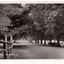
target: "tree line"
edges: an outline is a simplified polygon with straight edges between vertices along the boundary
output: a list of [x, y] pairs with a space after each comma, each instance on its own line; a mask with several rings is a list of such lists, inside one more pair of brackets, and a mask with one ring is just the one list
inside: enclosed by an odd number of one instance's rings
[[42, 44], [42, 40], [43, 40], [45, 41], [45, 45], [46, 44], [46, 40], [50, 40], [50, 43], [52, 39], [56, 39], [57, 41], [58, 46], [60, 45], [59, 41], [62, 40], [64, 40], [64, 4], [27, 4], [24, 6], [21, 5], [23, 4], [0, 4], [0, 14], [1, 12], [0, 17], [0, 32], [1, 36], [2, 36], [8, 33], [8, 32], [14, 36], [14, 39], [21, 37], [24, 37], [25, 38], [29, 36], [33, 38], [34, 39], [36, 40], [34, 41], [38, 43], [40, 39]]

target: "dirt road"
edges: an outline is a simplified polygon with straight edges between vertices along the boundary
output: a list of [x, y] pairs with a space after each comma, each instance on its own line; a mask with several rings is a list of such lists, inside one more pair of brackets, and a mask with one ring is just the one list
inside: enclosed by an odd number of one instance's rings
[[[19, 57], [19, 59], [64, 59], [64, 48], [61, 47], [51, 47], [51, 46], [49, 47], [49, 46], [41, 46], [41, 45], [35, 45], [32, 43], [24, 41], [24, 44], [22, 46], [19, 47], [19, 44], [18, 47], [13, 49], [13, 52], [14, 54], [18, 54]], [[19, 42], [22, 43], [22, 42]], [[24, 45], [25, 44], [25, 45]], [[27, 45], [28, 44], [28, 45]]]

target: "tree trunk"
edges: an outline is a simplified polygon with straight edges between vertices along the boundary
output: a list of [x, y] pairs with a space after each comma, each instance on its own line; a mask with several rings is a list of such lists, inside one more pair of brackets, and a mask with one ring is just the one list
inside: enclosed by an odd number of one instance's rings
[[39, 38], [37, 41], [38, 45], [39, 43]]
[[46, 45], [46, 39], [44, 39], [44, 45]]
[[51, 42], [51, 36], [50, 38], [50, 44]]
[[37, 43], [37, 39], [35, 39], [35, 43]]
[[41, 45], [42, 43], [42, 38], [41, 40]]
[[51, 40], [50, 38], [50, 42], [51, 44]]
[[33, 40], [29, 41], [32, 42], [32, 41]]
[[57, 46], [60, 47], [59, 39], [57, 39]]
[[44, 35], [44, 45], [46, 45], [46, 37]]
[[61, 38], [57, 37], [57, 46], [60, 47], [60, 44], [59, 39]]

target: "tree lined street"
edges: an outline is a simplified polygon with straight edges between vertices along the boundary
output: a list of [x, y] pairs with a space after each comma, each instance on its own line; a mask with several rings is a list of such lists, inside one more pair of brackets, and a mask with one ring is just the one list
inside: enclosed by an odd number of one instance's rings
[[[53, 59], [54, 57], [54, 59], [58, 58], [56, 59], [64, 58], [64, 49], [62, 47], [64, 46], [63, 42], [64, 44], [64, 4], [24, 4], [26, 5], [20, 4], [0, 4], [0, 40], [2, 40], [1, 42], [3, 41], [5, 44], [6, 45], [2, 47], [4, 48], [4, 47], [6, 48], [7, 47], [6, 43], [10, 43], [8, 42], [12, 43], [13, 50], [11, 54], [16, 54], [20, 57], [19, 58], [21, 57], [22, 59], [23, 57], [28, 58], [41, 59], [45, 59], [43, 58], [47, 59], [50, 58], [48, 59]], [[13, 55], [12, 58], [14, 57]], [[53, 43], [52, 41], [53, 39]], [[43, 43], [44, 41], [44, 45]]]

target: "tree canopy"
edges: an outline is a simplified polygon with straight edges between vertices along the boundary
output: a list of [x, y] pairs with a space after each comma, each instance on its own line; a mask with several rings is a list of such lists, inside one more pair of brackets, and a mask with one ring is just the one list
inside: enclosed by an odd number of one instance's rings
[[0, 31], [4, 31], [2, 32], [3, 34], [7, 32], [5, 31], [9, 31], [9, 33], [13, 35], [16, 34], [17, 35], [18, 33], [20, 37], [21, 36], [24, 34], [28, 36], [31, 35], [29, 36], [36, 37], [38, 39], [45, 38], [45, 36], [50, 39], [51, 38], [56, 38], [57, 39], [59, 37], [64, 37], [63, 34], [64, 36], [63, 30], [64, 32], [64, 5], [62, 4], [26, 4], [26, 5], [22, 7], [21, 4], [0, 4], [0, 14], [1, 12], [0, 17]]

